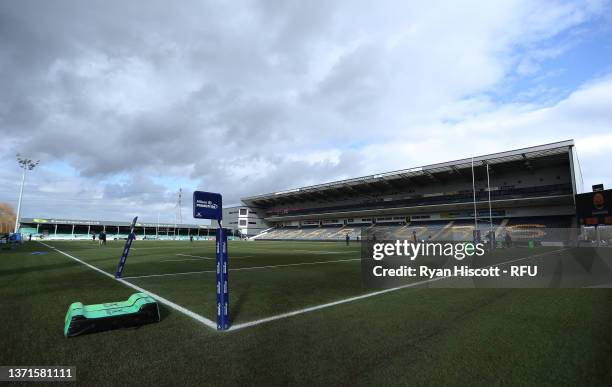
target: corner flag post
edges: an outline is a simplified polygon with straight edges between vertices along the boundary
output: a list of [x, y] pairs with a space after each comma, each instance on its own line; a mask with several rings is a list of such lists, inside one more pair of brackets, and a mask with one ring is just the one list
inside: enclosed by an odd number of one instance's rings
[[200, 191], [194, 191], [193, 196], [193, 214], [194, 218], [217, 220], [219, 226], [216, 231], [216, 294], [217, 306], [216, 310], [218, 330], [226, 330], [230, 327], [229, 312], [228, 256], [227, 235], [222, 226], [222, 197], [220, 194]]
[[124, 246], [124, 248], [117, 267], [116, 269], [115, 278], [121, 278], [129, 252], [132, 243], [135, 238], [135, 228], [138, 217], [136, 216], [133, 220], [131, 226], [130, 233]]
[[228, 255], [227, 242], [227, 235], [224, 229], [223, 229], [221, 221], [219, 221], [219, 227], [216, 231], [216, 284], [217, 316], [217, 330], [225, 330], [229, 328], [229, 306], [228, 271], [227, 259]]

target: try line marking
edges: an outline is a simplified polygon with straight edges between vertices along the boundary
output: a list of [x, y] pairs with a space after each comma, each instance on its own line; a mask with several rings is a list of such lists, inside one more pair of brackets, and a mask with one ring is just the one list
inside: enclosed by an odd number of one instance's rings
[[[384, 294], [433, 282], [449, 278], [454, 278], [451, 276], [441, 276], [430, 279], [417, 282], [396, 287], [373, 292], [328, 303], [314, 306], [286, 313], [244, 323], [232, 325], [228, 330], [229, 331], [242, 329], [281, 319], [311, 312], [326, 308], [359, 300]], [[557, 252], [567, 250], [570, 248], [563, 248], [547, 252], [532, 255], [504, 262], [487, 266], [483, 268], [489, 268], [508, 264]]]
[[124, 279], [118, 279], [103, 270], [96, 267], [73, 256], [54, 247], [43, 242], [37, 241], [39, 243], [85, 266], [106, 276], [140, 292], [148, 294], [155, 299], [166, 306], [191, 318], [207, 326], [208, 327], [216, 330], [217, 326], [216, 323], [190, 310], [167, 299], [149, 291], [129, 282]]
[[[357, 261], [362, 260], [359, 258], [355, 258], [351, 259], [347, 259], [328, 261], [323, 261], [309, 262], [289, 264], [271, 265], [258, 266], [235, 268], [230, 268], [229, 271], [239, 271], [273, 268], [310, 265], [343, 262]], [[136, 276], [129, 276], [123, 278], [125, 279], [135, 279], [139, 278], [160, 277], [170, 276], [187, 275], [207, 273], [215, 273], [215, 270], [206, 270], [202, 271], [181, 272], [177, 273], [156, 274]]]

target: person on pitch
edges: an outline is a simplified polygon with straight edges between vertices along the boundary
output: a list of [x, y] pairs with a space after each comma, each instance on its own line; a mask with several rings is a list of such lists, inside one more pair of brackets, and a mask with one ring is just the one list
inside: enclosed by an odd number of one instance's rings
[[506, 232], [505, 239], [506, 247], [512, 247], [512, 240], [511, 236], [509, 232]]
[[347, 233], [345, 237], [346, 243], [347, 247], [348, 246], [350, 241], [350, 237], [348, 233]]

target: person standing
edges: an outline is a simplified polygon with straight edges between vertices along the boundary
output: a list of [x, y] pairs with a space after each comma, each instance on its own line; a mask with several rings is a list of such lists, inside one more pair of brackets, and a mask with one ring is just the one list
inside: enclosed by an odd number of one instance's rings
[[512, 240], [511, 236], [509, 232], [506, 232], [505, 239], [506, 247], [512, 247]]
[[350, 239], [350, 235], [347, 233], [345, 237], [347, 247], [349, 245]]

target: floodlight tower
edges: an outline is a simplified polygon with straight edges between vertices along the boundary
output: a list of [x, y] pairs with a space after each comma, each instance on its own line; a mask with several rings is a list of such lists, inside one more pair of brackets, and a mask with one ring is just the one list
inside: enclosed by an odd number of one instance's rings
[[40, 160], [35, 161], [27, 158], [23, 157], [19, 153], [15, 156], [21, 169], [23, 169], [18, 204], [14, 231], [16, 234], [19, 229], [20, 223], [20, 217], [22, 198], [25, 181], [26, 171], [32, 170], [39, 164]]

